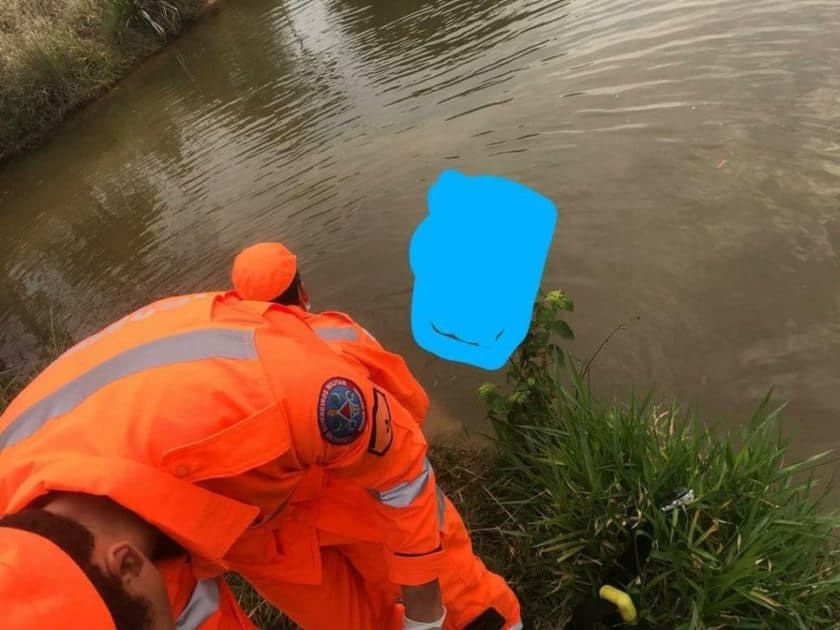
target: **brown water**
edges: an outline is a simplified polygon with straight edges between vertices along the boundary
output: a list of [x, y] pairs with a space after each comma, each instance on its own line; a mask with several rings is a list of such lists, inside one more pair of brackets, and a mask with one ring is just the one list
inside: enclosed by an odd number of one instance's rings
[[0, 358], [13, 365], [29, 362], [55, 331], [78, 338], [145, 302], [170, 293], [226, 287], [229, 262], [238, 249], [257, 240], [281, 239], [297, 250], [315, 307], [346, 310], [408, 359], [435, 401], [431, 432], [483, 427], [473, 388], [491, 374], [444, 362], [417, 349], [409, 330], [411, 278], [407, 263], [407, 242], [424, 213], [426, 188], [445, 167], [513, 177], [553, 198], [562, 210], [544, 286], [566, 288], [577, 301], [575, 354], [587, 357], [618, 324], [626, 324], [597, 358], [597, 384], [604, 393], [655, 384], [658, 392], [698, 406], [710, 417], [738, 423], [770, 386], [790, 402], [789, 421], [799, 432], [799, 452], [840, 446], [840, 7], [836, 0], [514, 0], [296, 0], [228, 0], [183, 37], [127, 78], [114, 92], [72, 118], [45, 147], [3, 167], [0, 181]]

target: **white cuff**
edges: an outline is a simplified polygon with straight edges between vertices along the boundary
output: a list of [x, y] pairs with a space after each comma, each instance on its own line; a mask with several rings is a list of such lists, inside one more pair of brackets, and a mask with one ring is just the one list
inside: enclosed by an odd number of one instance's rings
[[420, 622], [414, 621], [406, 617], [404, 619], [404, 630], [441, 630], [447, 613], [445, 607], [443, 610], [443, 614], [438, 620], [430, 622]]

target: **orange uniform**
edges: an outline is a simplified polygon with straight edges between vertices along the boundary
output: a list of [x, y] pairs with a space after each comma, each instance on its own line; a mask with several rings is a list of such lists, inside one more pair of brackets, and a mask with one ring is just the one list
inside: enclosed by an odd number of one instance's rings
[[[12, 630], [27, 630], [31, 628], [55, 627], [58, 619], [84, 620], [84, 627], [89, 630], [114, 630], [114, 623], [106, 604], [99, 596], [94, 586], [74, 560], [59, 547], [40, 535], [9, 527], [0, 527], [0, 600], [2, 604], [2, 627]], [[56, 588], [55, 576], [60, 576], [62, 580], [60, 588]]]
[[222, 576], [197, 580], [193, 573], [188, 557], [182, 556], [161, 562], [156, 565], [164, 579], [178, 630], [257, 630], [257, 628], [240, 608], [230, 588]]
[[299, 311], [299, 315], [313, 329], [317, 336], [324, 340], [335, 350], [350, 358], [365, 370], [370, 380], [396, 398], [421, 426], [429, 408], [429, 400], [425, 391], [412, 375], [404, 359], [399, 355], [386, 351], [370, 333], [344, 313], [330, 311], [318, 313], [304, 312]]
[[[58, 627], [61, 619], [70, 620], [88, 630], [114, 630], [115, 623], [106, 605], [86, 575], [70, 556], [48, 539], [38, 534], [4, 525], [0, 530], [0, 599], [3, 611], [3, 628], [9, 630], [27, 630]], [[158, 563], [158, 568], [164, 579], [178, 630], [258, 630], [240, 608], [232, 592], [222, 577], [197, 580], [193, 574], [189, 559], [184, 555]]]
[[161, 530], [191, 553], [194, 578], [217, 578], [225, 569], [241, 573], [270, 601], [306, 628], [400, 628], [401, 612], [396, 600], [400, 585], [418, 585], [440, 578], [448, 628], [464, 628], [492, 607], [503, 620], [496, 627], [519, 628], [519, 604], [502, 579], [488, 572], [472, 552], [464, 526], [453, 506], [437, 488], [419, 421], [429, 401], [401, 362], [339, 314], [312, 315], [295, 308], [243, 300], [233, 293], [183, 296], [157, 302], [121, 320], [71, 349], [38, 376], [0, 416], [0, 515], [18, 511], [50, 489], [109, 496]]

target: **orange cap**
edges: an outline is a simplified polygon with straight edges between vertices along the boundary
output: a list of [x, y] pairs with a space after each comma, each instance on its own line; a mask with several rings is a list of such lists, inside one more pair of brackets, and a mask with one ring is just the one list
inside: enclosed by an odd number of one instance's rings
[[30, 532], [10, 527], [0, 527], [0, 607], [2, 611], [3, 627], [9, 630], [29, 630], [33, 628], [54, 628], [67, 624], [91, 630], [115, 630], [114, 623], [106, 605], [91, 582], [73, 559], [48, 539]]
[[236, 255], [232, 270], [232, 282], [237, 293], [245, 300], [270, 301], [284, 293], [290, 286], [297, 272], [297, 263], [295, 255], [280, 243], [257, 243]]

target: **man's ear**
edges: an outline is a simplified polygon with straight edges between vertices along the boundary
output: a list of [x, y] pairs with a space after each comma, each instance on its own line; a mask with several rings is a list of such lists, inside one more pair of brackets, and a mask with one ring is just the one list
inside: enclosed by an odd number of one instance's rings
[[127, 542], [120, 542], [112, 545], [107, 549], [105, 560], [106, 567], [108, 574], [119, 579], [124, 585], [139, 577], [144, 567], [145, 559], [141, 552], [134, 546]]

